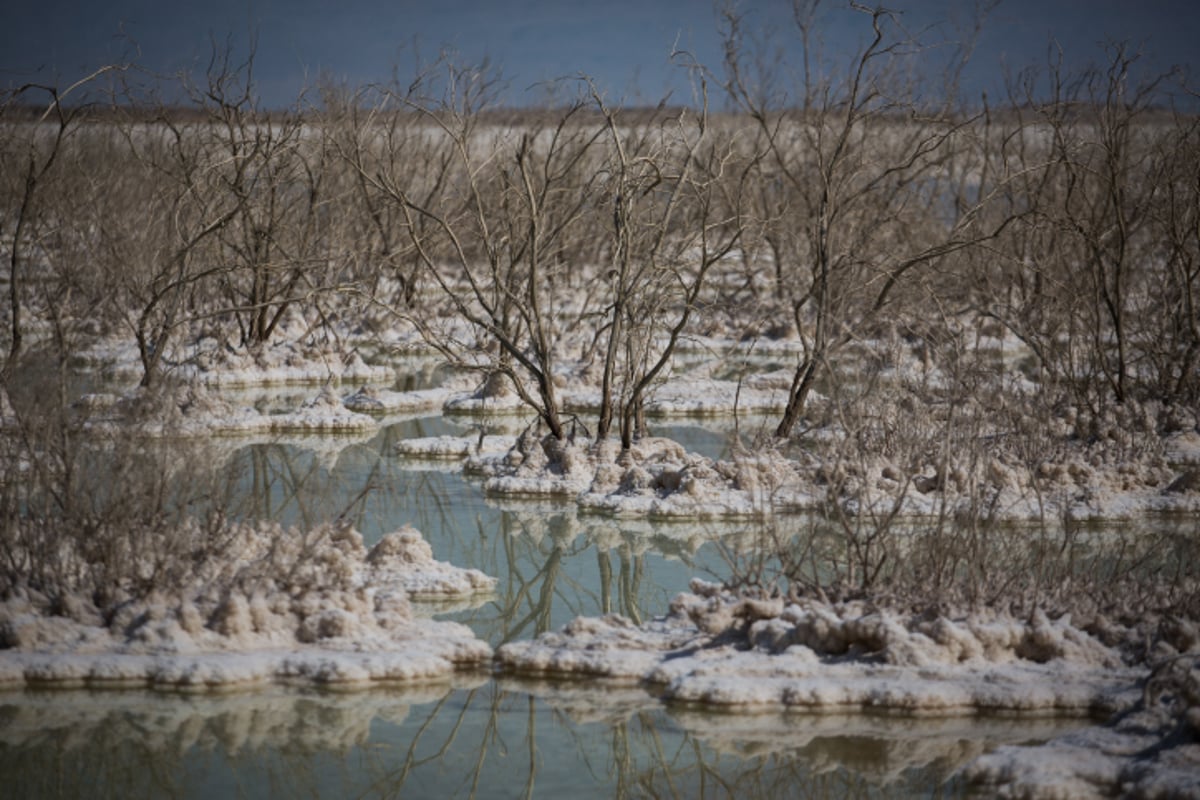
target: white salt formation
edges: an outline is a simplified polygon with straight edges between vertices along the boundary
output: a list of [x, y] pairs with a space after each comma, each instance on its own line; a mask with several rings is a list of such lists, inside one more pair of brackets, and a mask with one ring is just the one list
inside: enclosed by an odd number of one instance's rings
[[219, 390], [189, 383], [171, 392], [155, 393], [136, 391], [122, 397], [103, 395], [85, 395], [74, 407], [81, 413], [86, 414], [88, 427], [93, 430], [109, 430], [115, 432], [133, 432], [147, 436], [208, 436], [213, 435], [361, 433], [375, 431], [379, 423], [374, 417], [347, 408], [330, 385], [289, 412], [278, 414], [265, 414], [251, 407], [237, 406], [224, 397]]
[[210, 386], [255, 386], [311, 383], [382, 381], [393, 375], [390, 367], [367, 365], [355, 347], [347, 345], [338, 338], [313, 333], [319, 326], [305, 318], [297, 306], [291, 306], [273, 333], [271, 344], [236, 350], [210, 337], [198, 336], [184, 349], [192, 351], [177, 354], [185, 359], [178, 371], [180, 376]]
[[343, 404], [351, 411], [384, 415], [430, 413], [438, 411], [451, 395], [451, 390], [444, 388], [435, 388], [405, 392], [400, 392], [368, 386], [364, 386], [343, 398]]
[[[516, 675], [597, 677], [619, 684], [642, 684], [672, 704], [760, 712], [798, 710], [838, 715], [829, 725], [844, 734], [845, 712], [878, 711], [937, 717], [993, 712], [1116, 714], [1115, 722], [1068, 733], [1039, 746], [1008, 745], [986, 754], [975, 751], [966, 775], [1004, 797], [1200, 797], [1200, 628], [1185, 619], [1169, 618], [1127, 628], [1099, 616], [1083, 624], [1037, 612], [1022, 619], [990, 610], [964, 614], [905, 615], [859, 601], [843, 603], [735, 596], [716, 585], [694, 579], [691, 592], [676, 597], [667, 616], [637, 626], [622, 617], [578, 618], [559, 631], [498, 648], [497, 663]], [[1146, 659], [1158, 665], [1147, 678]], [[757, 731], [760, 717], [748, 717]]]
[[967, 768], [967, 776], [997, 794], [1008, 797], [1045, 798], [1116, 796], [1135, 798], [1200, 798], [1200, 654], [1187, 658], [1167, 660], [1146, 683], [1141, 701], [1133, 710], [1120, 716], [1113, 724], [1078, 730], [1037, 746], [1008, 745], [980, 757]]
[[665, 699], [728, 708], [799, 708], [815, 710], [885, 709], [919, 713], [972, 713], [985, 710], [1056, 711], [1111, 711], [1132, 706], [1140, 671], [1125, 665], [1120, 651], [1065, 619], [1051, 620], [1038, 613], [1028, 620], [999, 614], [925, 617], [908, 617], [858, 602], [838, 604], [736, 598], [713, 585], [693, 580], [693, 592], [677, 596], [668, 616], [637, 626], [619, 617], [579, 618], [559, 632], [503, 646], [496, 654], [500, 665], [519, 673], [582, 674], [657, 685]]
[[474, 436], [444, 436], [406, 439], [398, 441], [394, 448], [395, 453], [406, 458], [460, 460], [474, 454], [505, 455], [513, 444], [513, 436], [477, 435]]
[[[390, 533], [368, 551], [359, 532], [346, 525], [325, 526], [303, 534], [266, 524], [226, 526], [218, 552], [172, 571], [173, 582], [160, 575], [149, 592], [139, 597], [131, 592], [135, 576], [151, 575], [159, 568], [148, 555], [146, 563], [131, 565], [131, 583], [101, 608], [84, 592], [50, 598], [33, 585], [17, 586], [0, 606], [0, 684], [42, 683], [203, 688], [272, 680], [299, 680], [352, 685], [383, 680], [443, 680], [459, 666], [485, 663], [492, 650], [462, 625], [415, 618], [408, 598], [464, 596], [492, 590], [494, 580], [475, 570], [464, 570], [434, 560], [428, 544], [412, 527]], [[82, 555], [63, 554], [64, 563]]]

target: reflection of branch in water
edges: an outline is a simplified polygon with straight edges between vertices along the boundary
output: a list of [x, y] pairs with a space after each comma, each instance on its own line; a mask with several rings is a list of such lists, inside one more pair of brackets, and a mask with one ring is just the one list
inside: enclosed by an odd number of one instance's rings
[[[562, 550], [556, 546], [551, 552], [543, 565], [529, 581], [521, 581], [513, 602], [509, 607], [515, 611], [522, 602], [527, 600], [530, 604], [530, 610], [524, 617], [507, 624], [502, 642], [512, 641], [519, 637], [532, 622], [534, 626], [533, 637], [550, 629], [552, 605], [555, 594], [555, 585], [562, 559]], [[540, 585], [536, 600], [532, 599], [531, 588], [540, 581]], [[520, 574], [514, 569], [510, 574], [520, 581]]]
[[620, 570], [622, 593], [622, 613], [629, 618], [636, 624], [640, 624], [642, 620], [638, 602], [644, 556], [639, 555], [631, 559], [628, 547], [622, 547], [619, 551], [621, 569]]
[[598, 570], [600, 578], [601, 600], [601, 610], [603, 614], [608, 614], [612, 613], [611, 589], [612, 577], [612, 570], [609, 554], [597, 549]]
[[[639, 597], [645, 555], [632, 556], [628, 546], [622, 545], [615, 550], [619, 561], [618, 590], [619, 612], [639, 625], [642, 620]], [[613, 574], [611, 561], [612, 551], [605, 551], [597, 548], [597, 560], [601, 595], [600, 604], [602, 613], [607, 614], [612, 613], [612, 596]]]
[[[483, 745], [487, 742], [496, 740], [498, 733], [498, 722], [500, 710], [500, 703], [501, 693], [493, 690], [490, 694], [491, 699], [488, 718], [478, 750], [478, 754], [472, 775], [471, 796], [475, 796], [479, 788], [480, 781], [484, 773], [484, 765], [488, 749]], [[464, 707], [464, 712], [469, 706], [469, 701]], [[471, 699], [475, 696], [472, 692]]]
[[[574, 507], [564, 508], [549, 502], [519, 504], [510, 500], [507, 508], [497, 510], [494, 519], [483, 513], [475, 515], [474, 525], [481, 548], [470, 552], [466, 558], [450, 557], [452, 563], [470, 565], [500, 578], [493, 602], [479, 612], [459, 615], [457, 619], [470, 625], [478, 635], [495, 644], [557, 628], [575, 616], [618, 613], [638, 623], [645, 619], [645, 608], [663, 608], [674, 594], [685, 589], [695, 570], [697, 541], [680, 536], [680, 526], [654, 526], [637, 519], [629, 530], [629, 521], [579, 515]], [[488, 499], [488, 507], [495, 507], [494, 498]]]
[[[677, 767], [678, 751], [675, 758], [668, 758], [663, 747], [662, 739], [655, 724], [650, 716], [643, 711], [638, 714], [639, 729], [647, 732], [652, 745], [651, 750], [658, 765], [661, 765], [663, 777], [668, 787], [670, 796], [682, 796], [675, 784], [672, 773]], [[695, 750], [697, 756], [696, 763], [702, 765], [704, 764], [703, 754]]]
[[528, 710], [528, 718], [526, 732], [526, 740], [528, 744], [529, 760], [529, 767], [525, 790], [525, 798], [532, 798], [537, 767], [536, 718], [536, 699], [530, 694], [527, 698]]
[[[315, 520], [305, 501], [305, 497], [323, 498], [327, 493], [312, 485], [320, 479], [320, 468], [317, 457], [284, 444], [251, 444], [235, 455], [235, 461], [249, 460], [249, 492], [240, 510], [235, 507], [235, 513], [246, 519], [273, 519], [284, 521], [289, 511], [289, 506], [293, 506], [299, 522], [306, 529], [326, 520]], [[302, 472], [297, 461], [308, 459], [307, 467]]]
[[648, 692], [636, 687], [605, 687], [566, 681], [503, 678], [500, 682], [512, 691], [528, 691], [570, 723], [566, 727], [585, 761], [589, 727], [607, 730], [608, 767], [601, 776], [618, 788], [618, 794], [678, 797], [738, 796], [787, 797], [901, 797], [936, 794], [955, 795], [967, 789], [956, 776], [964, 765], [997, 743], [1048, 739], [1086, 723], [1076, 718], [959, 716], [934, 718], [863, 714], [731, 713], [668, 708], [660, 705]]
[[617, 776], [617, 795], [623, 797], [632, 794], [629, 779], [634, 771], [633, 767], [634, 761], [630, 749], [628, 724], [622, 721], [612, 727], [611, 742], [611, 762]]
[[[416, 750], [452, 695], [448, 693], [433, 705], [432, 710], [414, 733], [406, 750], [404, 759], [399, 768], [382, 767], [379, 777], [373, 781], [371, 795], [381, 797], [402, 796], [401, 789], [415, 770], [425, 764], [439, 761], [445, 757], [456, 739], [470, 702], [463, 705], [445, 740], [432, 756], [417, 758]], [[468, 692], [468, 698], [473, 697], [477, 690], [473, 689]]]
[[[333, 695], [266, 686], [249, 693], [186, 696], [142, 691], [89, 691], [17, 692], [0, 695], [0, 782], [5, 797], [104, 797], [185, 796], [196, 791], [195, 781], [214, 771], [257, 775], [253, 780], [270, 782], [277, 796], [315, 795], [320, 776], [313, 772], [314, 754], [345, 753], [368, 744], [373, 719], [404, 719], [412, 702], [422, 703], [447, 692], [444, 686], [412, 690]], [[361, 778], [347, 778], [347, 786]]]
[[320, 453], [286, 441], [269, 444], [248, 444], [235, 450], [225, 470], [241, 474], [231, 512], [241, 519], [273, 519], [283, 524], [307, 527], [339, 517], [350, 519], [370, 540], [374, 535], [398, 528], [403, 522], [413, 522], [424, 531], [433, 531], [436, 545], [446, 538], [440, 534], [454, 532], [452, 493], [456, 486], [444, 477], [398, 470], [390, 449], [396, 434], [387, 427], [370, 442], [352, 441], [339, 445], [336, 438], [315, 441], [316, 446], [332, 447], [335, 458], [323, 458]]
[[[489, 678], [460, 676], [461, 688], [448, 691], [443, 687], [341, 694], [266, 687], [235, 695], [178, 696], [146, 692], [27, 692], [0, 694], [0, 781], [5, 797], [201, 796], [233, 786], [246, 795], [398, 797], [421, 795], [448, 797], [562, 795], [697, 797], [898, 797], [960, 794], [968, 788], [955, 776], [965, 762], [995, 743], [1033, 740], [1062, 734], [1072, 723], [1052, 719], [967, 717], [938, 719], [854, 715], [718, 714], [668, 708], [640, 687]], [[509, 747], [520, 740], [523, 754]]]
[[[462, 732], [477, 733], [479, 739], [461, 743], [461, 754], [474, 754], [470, 776], [470, 787], [466, 797], [478, 797], [484, 779], [495, 776], [489, 773], [488, 760], [498, 755], [502, 761], [507, 754], [500, 725], [506, 714], [507, 701], [518, 695], [503, 690], [493, 682], [486, 693], [476, 689], [467, 692], [448, 734], [437, 734], [442, 727], [439, 716], [448, 705], [449, 695], [436, 705], [418, 728], [408, 747], [403, 768], [392, 773], [389, 778], [397, 795], [415, 769], [428, 765], [439, 764], [448, 759]], [[529, 757], [525, 783], [525, 797], [532, 797], [538, 766], [537, 717], [537, 699], [531, 695], [525, 697], [527, 708], [524, 728]], [[486, 719], [480, 730], [470, 730], [468, 722], [480, 716], [470, 714], [475, 703], [485, 696], [488, 700]], [[437, 735], [445, 738], [431, 755], [417, 759], [416, 753], [418, 746], [427, 735]], [[455, 793], [445, 792], [450, 795], [461, 796]]]

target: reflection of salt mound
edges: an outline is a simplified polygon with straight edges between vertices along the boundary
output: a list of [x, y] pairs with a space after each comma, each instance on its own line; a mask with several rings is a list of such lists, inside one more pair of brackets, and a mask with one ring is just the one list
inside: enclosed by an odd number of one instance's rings
[[[231, 756], [267, 749], [281, 749], [304, 754], [343, 750], [368, 743], [373, 721], [384, 720], [397, 724], [408, 717], [410, 706], [435, 702], [446, 694], [445, 684], [387, 688], [358, 693], [315, 692], [282, 686], [257, 687], [253, 692], [224, 692], [186, 695], [157, 692], [0, 692], [0, 743], [10, 747], [53, 746], [58, 753], [94, 752], [98, 741], [113, 749], [131, 744], [160, 756], [178, 756], [193, 750], [220, 750]], [[487, 678], [478, 674], [458, 673], [449, 680], [457, 688], [475, 688]]]
[[616, 726], [638, 714], [661, 709], [661, 703], [643, 687], [608, 683], [601, 685], [579, 681], [547, 680], [543, 678], [509, 674], [494, 677], [502, 691], [529, 694], [552, 706], [557, 714], [563, 714], [576, 724], [601, 724], [611, 727]]
[[[31, 587], [18, 587], [0, 611], [0, 683], [41, 682], [147, 684], [198, 688], [277, 679], [298, 679], [327, 683], [443, 679], [459, 664], [483, 662], [491, 649], [460, 624], [413, 618], [409, 596], [462, 596], [490, 590], [493, 580], [479, 573], [435, 561], [421, 535], [410, 527], [386, 536], [368, 553], [358, 532], [346, 526], [325, 526], [303, 534], [266, 523], [259, 525], [231, 525], [218, 531], [219, 546], [178, 572], [163, 565], [154, 590], [100, 610], [86, 593], [58, 599], [60, 617], [52, 614], [50, 601]], [[180, 535], [200, 548], [213, 546], [212, 533], [191, 522], [192, 530]], [[62, 554], [66, 564], [84, 555]]]
[[739, 760], [780, 757], [801, 759], [810, 774], [832, 773], [844, 769], [851, 758], [856, 774], [871, 775], [874, 783], [887, 784], [903, 782], [905, 772], [925, 768], [947, 776], [998, 744], [1043, 741], [1087, 724], [1086, 718], [1055, 716], [922, 716], [860, 713], [848, 714], [831, 713], [803, 714], [766, 710], [757, 713], [731, 714], [675, 705], [662, 706], [655, 695], [643, 688], [608, 684], [597, 686], [574, 681], [554, 681], [505, 676], [499, 679], [506, 690], [528, 692], [578, 724], [597, 722], [613, 727], [644, 713], [659, 711], [676, 726], [720, 753], [732, 754]]
[[827, 712], [811, 714], [769, 712], [750, 714], [718, 714], [686, 708], [671, 708], [672, 716], [681, 727], [721, 753], [730, 753], [741, 759], [799, 755], [812, 774], [837, 773], [852, 758], [855, 772], [883, 785], [903, 782], [905, 773], [915, 769], [932, 770], [946, 777], [997, 744], [1044, 740], [1087, 723], [1083, 717], [1010, 715], [928, 716], [862, 713], [844, 714]]
[[496, 655], [505, 668], [524, 673], [580, 673], [661, 684], [666, 699], [719, 707], [833, 709], [894, 709], [917, 713], [962, 713], [988, 709], [1078, 711], [1127, 707], [1138, 673], [1123, 666], [1119, 653], [1064, 619], [1051, 621], [1042, 615], [1024, 621], [1001, 615], [964, 617], [908, 618], [855, 603], [836, 605], [733, 598], [711, 585], [695, 581], [692, 594], [679, 595], [667, 617], [636, 627], [620, 618], [577, 619], [560, 632], [502, 647]]
[[747, 546], [747, 528], [727, 522], [703, 524], [675, 519], [654, 519], [635, 517], [614, 518], [602, 515], [583, 514], [573, 505], [526, 499], [489, 498], [488, 504], [505, 510], [515, 522], [513, 528], [536, 544], [550, 538], [565, 546], [582, 536], [585, 541], [584, 547], [595, 547], [600, 554], [617, 550], [634, 555], [653, 553], [668, 559], [691, 558], [706, 543], [720, 540], [732, 547]]

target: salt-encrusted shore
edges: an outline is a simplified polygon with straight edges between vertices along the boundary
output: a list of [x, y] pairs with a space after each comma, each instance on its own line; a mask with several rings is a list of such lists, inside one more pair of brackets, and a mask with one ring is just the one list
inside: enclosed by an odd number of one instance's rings
[[1050, 739], [1039, 745], [1008, 744], [979, 757], [965, 768], [967, 778], [1004, 797], [1044, 798], [1115, 796], [1134, 798], [1200, 798], [1200, 652], [1189, 657], [1167, 665], [1166, 674], [1156, 674], [1147, 681], [1138, 705], [1107, 724], [1085, 727]]
[[420, 618], [413, 614], [409, 598], [453, 599], [491, 591], [496, 580], [477, 572], [435, 561], [428, 544], [415, 529], [407, 528], [385, 535], [369, 551], [356, 530], [339, 524], [304, 533], [264, 525], [231, 525], [220, 557], [204, 561], [177, 586], [156, 588], [148, 596], [130, 599], [103, 612], [86, 596], [63, 596], [52, 602], [33, 587], [20, 587], [0, 607], [0, 685], [139, 686], [198, 690], [272, 681], [301, 681], [350, 686], [386, 681], [444, 680], [459, 667], [487, 664], [492, 649], [461, 624]]
[[1114, 711], [1130, 707], [1136, 698], [1135, 684], [1144, 671], [1125, 665], [1120, 652], [1066, 619], [1050, 620], [1040, 613], [1025, 621], [997, 614], [923, 618], [907, 617], [862, 603], [829, 604], [813, 600], [798, 602], [738, 598], [697, 579], [691, 592], [677, 597], [668, 615], [637, 627], [621, 617], [579, 618], [562, 630], [531, 641], [508, 643], [497, 651], [498, 664], [519, 674], [576, 674], [655, 684], [667, 700], [735, 708], [803, 708], [813, 710], [883, 709], [916, 713], [973, 713], [985, 710], [1034, 711]]
[[732, 595], [713, 584], [693, 580], [692, 591], [677, 597], [668, 615], [637, 626], [622, 617], [578, 618], [560, 631], [499, 647], [495, 659], [504, 670], [519, 675], [577, 677], [648, 686], [670, 704], [752, 712], [786, 710], [815, 713], [880, 712], [924, 716], [971, 715], [989, 713], [1118, 715], [1116, 723], [1069, 734], [1038, 747], [1009, 746], [972, 762], [968, 775], [1011, 797], [1083, 797], [1117, 792], [1144, 797], [1200, 797], [1200, 634], [1195, 624], [1181, 621], [1157, 628], [1156, 658], [1176, 666], [1173, 682], [1155, 676], [1147, 685], [1147, 668], [1128, 655], [1147, 631], [1125, 628], [1100, 617], [1078, 626], [1068, 617], [1051, 620], [1038, 611], [1024, 620], [992, 611], [950, 615], [903, 615], [862, 602], [834, 604], [812, 600], [756, 599]]

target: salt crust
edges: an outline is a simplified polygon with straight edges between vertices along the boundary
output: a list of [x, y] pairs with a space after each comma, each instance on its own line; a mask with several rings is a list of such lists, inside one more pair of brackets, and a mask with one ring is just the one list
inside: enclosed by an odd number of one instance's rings
[[135, 392], [127, 396], [86, 395], [75, 406], [87, 415], [89, 427], [95, 430], [132, 431], [149, 436], [186, 436], [306, 433], [359, 433], [375, 431], [379, 424], [374, 417], [347, 409], [332, 386], [328, 386], [293, 411], [281, 414], [264, 414], [253, 408], [236, 406], [217, 392], [197, 385], [189, 385], [157, 398]]
[[267, 523], [232, 526], [220, 558], [196, 565], [189, 584], [172, 593], [159, 592], [143, 600], [128, 600], [104, 619], [86, 596], [63, 600], [65, 616], [47, 615], [45, 599], [31, 589], [20, 590], [0, 607], [0, 684], [135, 685], [198, 690], [274, 680], [344, 685], [377, 682], [445, 679], [458, 665], [486, 663], [492, 649], [461, 624], [416, 618], [408, 598], [454, 598], [493, 590], [495, 579], [434, 560], [429, 544], [409, 526], [384, 536], [368, 551], [359, 533], [348, 526], [326, 526], [303, 535]]
[[968, 466], [908, 473], [882, 457], [866, 454], [852, 463], [827, 462], [810, 455], [799, 461], [767, 446], [752, 453], [741, 449], [729, 460], [715, 460], [688, 451], [673, 440], [651, 437], [635, 441], [629, 452], [622, 454], [616, 442], [556, 441], [531, 429], [518, 438], [510, 452], [499, 457], [491, 448], [467, 456], [464, 471], [483, 476], [485, 492], [498, 495], [572, 497], [585, 509], [630, 516], [707, 518], [757, 516], [777, 511], [826, 508], [833, 501], [848, 513], [888, 515], [897, 503], [902, 515], [920, 517], [972, 511], [983, 497], [995, 518], [1012, 520], [1058, 518], [1113, 520], [1150, 512], [1200, 512], [1200, 477], [1180, 475], [1159, 456], [1121, 458], [1096, 444], [1039, 463], [1034, 471], [995, 455]]
[[[782, 411], [787, 402], [787, 387], [768, 382], [750, 385], [733, 381], [686, 376], [671, 378], [653, 389], [644, 404], [644, 412], [652, 419], [727, 416], [737, 413], [751, 414]], [[510, 413], [529, 413], [530, 409], [514, 391], [497, 394], [476, 391], [456, 394], [445, 401], [444, 411], [450, 414]], [[601, 394], [598, 388], [586, 385], [568, 385], [568, 378], [561, 377], [560, 401], [564, 411], [580, 414], [597, 412], [601, 404]], [[528, 392], [537, 396], [531, 386]]]
[[402, 414], [438, 411], [453, 392], [447, 388], [436, 388], [403, 392], [380, 389], [368, 385], [343, 398], [344, 405], [353, 412], [377, 414]]
[[650, 416], [663, 417], [674, 417], [728, 415], [737, 412], [751, 413], [758, 412], [782, 412], [786, 406], [788, 397], [788, 386], [780, 386], [767, 380], [752, 381], [744, 385], [734, 381], [699, 378], [672, 379], [654, 391], [645, 403], [645, 413]]
[[1194, 658], [1165, 690], [1152, 677], [1139, 704], [1107, 725], [1090, 727], [1063, 735], [1038, 746], [1007, 745], [979, 758], [967, 767], [966, 776], [1003, 797], [1040, 798], [1083, 798], [1117, 796], [1135, 798], [1200, 798], [1200, 657]]
[[[176, 349], [171, 359], [176, 364], [168, 369], [172, 377], [181, 381], [217, 388], [314, 384], [379, 382], [389, 380], [394, 371], [388, 366], [366, 364], [358, 352], [332, 342], [279, 341], [252, 351], [232, 349], [211, 338], [202, 337]], [[73, 355], [75, 363], [98, 367], [110, 378], [129, 381], [140, 380], [143, 370], [136, 349], [131, 342], [122, 339], [96, 342], [89, 350]]]
[[[529, 441], [500, 459], [491, 446], [470, 454], [464, 469], [483, 475], [487, 492], [495, 495], [573, 497], [585, 508], [618, 515], [703, 518], [753, 516], [780, 510], [818, 508], [836, 501], [850, 514], [888, 513], [898, 501], [901, 515], [926, 516], [969, 511], [982, 500], [998, 519], [1121, 519], [1148, 512], [1200, 513], [1200, 434], [1186, 425], [1156, 445], [1127, 431], [1141, 428], [1116, 420], [1091, 442], [1071, 434], [1073, 419], [1069, 414], [1050, 423], [1055, 444], [1029, 463], [1005, 449], [986, 448], [984, 458], [922, 464], [859, 449], [854, 459], [813, 454], [798, 460], [767, 447], [723, 461], [705, 459], [652, 441], [638, 444], [619, 464], [612, 443], [539, 443], [553, 451], [538, 455]], [[467, 390], [471, 375], [459, 374], [442, 388], [405, 393], [365, 387], [339, 401], [330, 387], [290, 414], [266, 415], [234, 405], [199, 386], [186, 387], [171, 398], [157, 414], [116, 414], [113, 419], [149, 419], [138, 428], [151, 435], [177, 435], [373, 431], [379, 423], [371, 414], [442, 412], [478, 414], [530, 413], [517, 394], [498, 380]], [[787, 377], [783, 372], [749, 376], [739, 384], [705, 377], [713, 365], [705, 364], [692, 375], [671, 377], [647, 397], [646, 412], [663, 416], [777, 410]], [[585, 385], [562, 388], [563, 408], [596, 405], [595, 389]], [[904, 409], [887, 407], [880, 418], [904, 419]], [[1153, 415], [1152, 408], [1130, 407], [1125, 416]], [[835, 429], [820, 428], [833, 445], [840, 435]], [[464, 444], [442, 444], [458, 458]], [[137, 405], [137, 396], [109, 405]], [[81, 405], [104, 405], [95, 397], [82, 400]], [[914, 431], [920, 432], [925, 421], [913, 416]], [[997, 441], [1012, 432], [997, 428]], [[824, 400], [814, 396], [810, 404], [818, 408]]]
[[411, 458], [442, 459], [462, 459], [472, 454], [481, 454], [504, 455], [512, 446], [514, 437], [492, 435], [478, 436], [443, 436], [407, 439], [397, 442], [393, 450], [399, 455]]
[[1050, 620], [1040, 613], [1026, 621], [1000, 615], [912, 619], [857, 603], [831, 605], [809, 600], [785, 605], [782, 600], [736, 599], [714, 585], [693, 580], [693, 593], [678, 595], [668, 616], [637, 626], [619, 617], [578, 618], [559, 632], [545, 634], [533, 641], [506, 644], [496, 652], [499, 664], [517, 673], [582, 674], [657, 685], [666, 700], [731, 708], [787, 708], [817, 710], [879, 709], [920, 714], [971, 713], [988, 710], [1037, 711], [1109, 711], [1129, 707], [1137, 695], [1134, 686], [1141, 672], [1125, 666], [1119, 653], [1064, 619]]
[[1176, 433], [1166, 438], [1164, 444], [1165, 456], [1168, 462], [1195, 466], [1200, 465], [1200, 431], [1194, 429]]
[[[1052, 620], [1039, 612], [1024, 620], [993, 612], [959, 616], [905, 616], [858, 602], [838, 604], [735, 597], [714, 584], [693, 580], [691, 592], [677, 596], [668, 615], [637, 626], [622, 617], [578, 618], [560, 630], [530, 641], [505, 644], [496, 653], [497, 664], [514, 675], [596, 676], [612, 683], [647, 686], [672, 705], [761, 712], [802, 711], [834, 714], [840, 731], [846, 711], [940, 717], [999, 712], [1041, 715], [1070, 713], [1117, 714], [1116, 723], [1077, 730], [1037, 746], [1008, 745], [989, 753], [973, 752], [966, 775], [1005, 797], [1078, 798], [1120, 796], [1200, 798], [1200, 644], [1193, 627], [1183, 626], [1172, 642], [1161, 640], [1155, 648], [1175, 668], [1170, 681], [1127, 664], [1120, 651], [1098, 639], [1114, 640], [1112, 624], [1098, 620], [1085, 631], [1066, 617]], [[741, 717], [730, 717], [728, 725], [745, 727]]]
[[[702, 518], [758, 516], [778, 511], [824, 508], [835, 502], [851, 515], [897, 513], [916, 517], [973, 512], [982, 502], [994, 517], [1009, 520], [1059, 518], [1113, 520], [1151, 512], [1200, 512], [1200, 472], [1188, 468], [1200, 451], [1200, 439], [1192, 429], [1172, 434], [1160, 442], [1151, 434], [1137, 434], [1143, 423], [1113, 419], [1094, 441], [1074, 437], [1070, 414], [1058, 421], [1050, 439], [1039, 438], [1037, 460], [1028, 461], [1019, 446], [988, 447], [924, 464], [901, 452], [891, 455], [851, 445], [849, 458], [837, 428], [819, 428], [809, 434], [819, 446], [799, 455], [784, 453], [769, 443], [752, 450], [736, 443], [732, 458], [718, 461], [688, 452], [670, 439], [638, 439], [626, 454], [612, 440], [596, 443], [581, 437], [558, 442], [533, 427], [517, 438], [511, 451], [501, 456], [491, 447], [468, 450], [463, 470], [483, 477], [485, 491], [492, 495], [574, 498], [583, 508], [615, 515]], [[714, 409], [721, 404], [709, 394], [721, 382], [700, 378], [674, 379], [657, 391], [680, 401]], [[480, 408], [494, 401], [503, 409], [515, 401], [513, 393], [493, 397], [478, 392], [461, 395], [460, 407]], [[938, 436], [929, 421], [914, 418], [908, 437], [925, 442]], [[421, 443], [413, 448], [453, 448], [455, 457], [467, 446]], [[1152, 408], [1129, 408], [1125, 416], [1153, 414]], [[906, 413], [897, 408], [882, 414], [901, 421]], [[1016, 433], [995, 433], [996, 441]], [[564, 399], [584, 391], [564, 392]]]
[[337, 382], [358, 382], [387, 380], [392, 374], [390, 367], [367, 365], [356, 351], [347, 352], [333, 345], [317, 346], [303, 346], [290, 341], [253, 352], [233, 352], [215, 347], [205, 351], [178, 371], [179, 377], [213, 387], [256, 386]]

